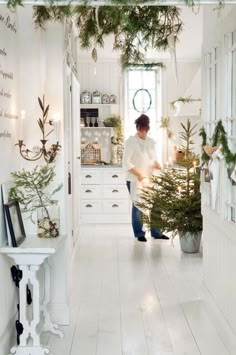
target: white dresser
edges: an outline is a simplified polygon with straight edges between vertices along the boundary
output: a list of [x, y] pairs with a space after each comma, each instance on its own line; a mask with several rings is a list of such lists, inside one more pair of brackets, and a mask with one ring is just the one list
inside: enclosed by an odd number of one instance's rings
[[130, 199], [126, 185], [124, 173], [121, 167], [114, 166], [108, 165], [110, 166], [91, 166], [93, 167], [82, 166], [81, 171], [81, 223], [131, 223], [130, 208]]

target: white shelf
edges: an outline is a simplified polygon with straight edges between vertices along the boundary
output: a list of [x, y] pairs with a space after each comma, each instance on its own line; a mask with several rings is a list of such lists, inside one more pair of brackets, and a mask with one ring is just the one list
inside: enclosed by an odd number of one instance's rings
[[80, 104], [80, 107], [83, 108], [90, 108], [105, 107], [109, 106], [111, 107], [115, 107], [113, 108], [120, 106], [117, 104]]
[[82, 126], [79, 127], [83, 130], [84, 129], [90, 129], [88, 130], [93, 129], [113, 129], [116, 127], [107, 127], [103, 126], [93, 127], [86, 126], [88, 127]]

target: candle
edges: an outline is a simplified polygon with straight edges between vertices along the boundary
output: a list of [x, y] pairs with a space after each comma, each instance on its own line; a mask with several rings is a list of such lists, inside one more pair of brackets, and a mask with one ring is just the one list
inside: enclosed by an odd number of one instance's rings
[[25, 117], [26, 113], [25, 110], [21, 110], [20, 113], [20, 124], [19, 122], [20, 129], [19, 136], [19, 140], [23, 140], [24, 129], [24, 125]]
[[182, 191], [181, 186], [179, 186], [177, 187], [179, 196], [181, 196], [181, 189]]
[[53, 119], [54, 131], [54, 137], [55, 143], [59, 142], [60, 132], [60, 126], [61, 122], [60, 120], [59, 113], [57, 113], [53, 115]]
[[193, 161], [194, 171], [195, 174], [196, 172], [196, 168], [197, 162], [195, 161]]

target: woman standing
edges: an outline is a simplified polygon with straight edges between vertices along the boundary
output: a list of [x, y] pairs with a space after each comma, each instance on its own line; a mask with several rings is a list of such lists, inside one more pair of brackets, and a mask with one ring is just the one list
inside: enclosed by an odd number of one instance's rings
[[[143, 229], [142, 213], [135, 205], [139, 198], [139, 191], [144, 185], [148, 183], [148, 177], [153, 171], [153, 169], [162, 169], [156, 160], [155, 143], [153, 139], [146, 136], [150, 128], [150, 124], [149, 117], [143, 114], [135, 120], [136, 128], [137, 132], [136, 135], [131, 137], [125, 142], [123, 158], [123, 166], [126, 176], [126, 182], [132, 201], [132, 225], [135, 239], [136, 237], [139, 242], [146, 242], [145, 233]], [[156, 228], [151, 228], [151, 236], [155, 239], [170, 239], [162, 233], [160, 230]]]

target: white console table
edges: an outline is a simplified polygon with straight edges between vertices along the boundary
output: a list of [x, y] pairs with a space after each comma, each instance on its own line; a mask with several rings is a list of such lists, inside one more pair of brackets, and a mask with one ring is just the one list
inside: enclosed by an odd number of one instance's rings
[[[50, 302], [50, 268], [46, 259], [51, 255], [55, 254], [63, 239], [63, 236], [50, 239], [41, 239], [35, 236], [27, 237], [27, 238], [20, 246], [15, 248], [11, 247], [5, 247], [0, 249], [0, 252], [5, 254], [12, 258], [22, 272], [23, 273], [22, 278], [19, 283], [19, 304], [20, 316], [19, 320], [23, 326], [24, 330], [20, 337], [20, 344], [11, 348], [9, 355], [41, 355], [50, 354], [50, 349], [41, 344], [40, 343], [40, 335], [41, 331], [49, 331], [62, 337], [63, 337], [63, 333], [58, 329], [58, 325], [52, 323], [48, 309], [48, 305]], [[45, 273], [44, 274], [44, 299], [41, 305], [40, 300], [38, 272], [40, 265], [43, 265]], [[32, 291], [32, 316], [30, 320], [27, 315], [27, 306], [26, 287], [30, 283]], [[42, 311], [44, 318], [44, 323], [40, 332], [37, 328], [40, 321], [40, 314]]]

